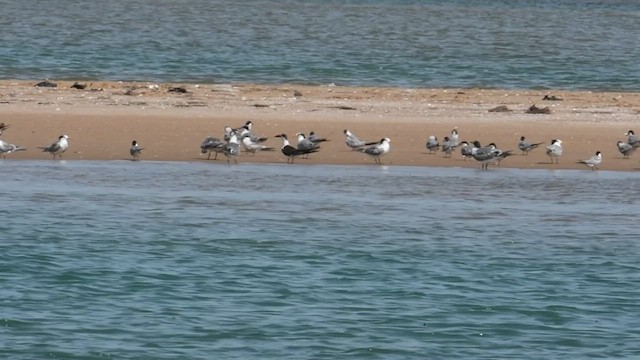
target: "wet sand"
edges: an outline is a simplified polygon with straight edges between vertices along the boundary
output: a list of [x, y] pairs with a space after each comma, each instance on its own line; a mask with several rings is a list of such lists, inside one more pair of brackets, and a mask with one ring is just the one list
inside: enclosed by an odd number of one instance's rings
[[[253, 133], [270, 138], [265, 142], [278, 150], [254, 154], [243, 153], [238, 158], [239, 163], [264, 163], [287, 162], [279, 150], [282, 144], [276, 134], [285, 133], [292, 139], [298, 131], [307, 134], [311, 131], [331, 139], [307, 159], [296, 159], [295, 164], [373, 164], [373, 160], [364, 154], [349, 149], [345, 144], [343, 130], [348, 129], [366, 141], [377, 141], [384, 137], [391, 138], [391, 152], [381, 160], [384, 165], [399, 165], [445, 167], [481, 167], [475, 160], [463, 160], [457, 150], [451, 158], [444, 158], [441, 152], [429, 155], [424, 145], [428, 136], [435, 135], [440, 141], [456, 127], [462, 140], [495, 143], [503, 150], [514, 150], [515, 155], [503, 160], [500, 167], [548, 169], [587, 169], [576, 160], [589, 158], [598, 150], [603, 152], [602, 170], [640, 171], [640, 151], [625, 160], [615, 146], [630, 129], [639, 131], [640, 93], [528, 90], [359, 88], [330, 85], [314, 86], [292, 85], [214, 84], [161, 84], [141, 82], [82, 82], [84, 89], [71, 88], [73, 81], [51, 81], [57, 84], [56, 88], [34, 86], [40, 81], [0, 81], [0, 121], [11, 125], [1, 137], [4, 141], [20, 145], [28, 150], [7, 155], [7, 160], [51, 159], [51, 155], [36, 148], [50, 145], [61, 134], [69, 134], [70, 149], [62, 155], [65, 160], [131, 160], [128, 150], [132, 140], [137, 140], [144, 148], [141, 161], [212, 161], [200, 152], [199, 145], [206, 136], [222, 137], [224, 126], [240, 127], [249, 119], [254, 123]], [[557, 164], [551, 164], [542, 146], [524, 157], [516, 147], [520, 136], [526, 136], [529, 141], [549, 143], [552, 138], [563, 139], [564, 153]], [[531, 105], [549, 108], [550, 114], [528, 114]], [[503, 105], [509, 111], [492, 113], [490, 110]], [[562, 100], [542, 100], [547, 95]], [[222, 154], [215, 162], [227, 162]]]

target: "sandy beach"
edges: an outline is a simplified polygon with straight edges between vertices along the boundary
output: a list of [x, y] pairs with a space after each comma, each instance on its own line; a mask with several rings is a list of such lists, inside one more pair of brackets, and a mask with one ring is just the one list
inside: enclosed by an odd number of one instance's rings
[[[0, 121], [10, 125], [1, 138], [6, 141], [29, 149], [8, 155], [7, 160], [51, 159], [51, 155], [37, 148], [52, 144], [60, 134], [69, 134], [70, 149], [63, 155], [63, 160], [130, 160], [128, 150], [132, 140], [136, 140], [145, 148], [141, 161], [212, 161], [200, 152], [199, 145], [206, 136], [222, 137], [224, 126], [238, 127], [251, 119], [255, 134], [270, 138], [265, 142], [278, 150], [254, 154], [241, 153], [238, 163], [278, 163], [287, 161], [279, 150], [282, 144], [275, 134], [286, 133], [292, 139], [296, 133], [313, 131], [331, 140], [322, 144], [321, 150], [308, 158], [296, 160], [296, 164], [375, 164], [366, 154], [350, 150], [345, 144], [343, 130], [348, 129], [366, 141], [377, 141], [384, 137], [391, 138], [391, 152], [381, 160], [384, 165], [402, 165], [436, 167], [481, 167], [475, 160], [464, 161], [457, 150], [451, 158], [444, 158], [442, 153], [428, 154], [425, 145], [428, 135], [436, 135], [440, 141], [456, 127], [462, 140], [495, 143], [503, 150], [514, 150], [515, 154], [502, 162], [501, 167], [548, 169], [588, 169], [576, 160], [590, 158], [598, 149], [603, 155], [601, 170], [635, 171], [640, 169], [640, 151], [625, 160], [615, 146], [630, 129], [639, 131], [640, 93], [545, 91], [529, 90], [363, 88], [335, 86], [224, 84], [163, 84], [140, 82], [79, 82], [85, 89], [72, 88], [74, 81], [52, 81], [58, 87], [38, 87], [36, 81], [0, 81]], [[526, 156], [520, 154], [516, 144], [522, 135], [530, 141], [549, 143], [553, 138], [563, 139], [564, 153], [557, 164], [552, 165], [543, 148], [536, 149]], [[531, 114], [526, 111], [533, 105], [550, 110], [548, 114]], [[507, 112], [490, 112], [498, 106], [506, 107]], [[227, 162], [222, 155], [215, 162]], [[557, 100], [542, 100], [546, 95]]]

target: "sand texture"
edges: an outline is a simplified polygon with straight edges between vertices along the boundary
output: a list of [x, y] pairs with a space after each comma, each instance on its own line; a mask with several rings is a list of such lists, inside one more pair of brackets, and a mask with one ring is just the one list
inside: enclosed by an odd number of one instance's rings
[[[312, 131], [331, 140], [322, 144], [321, 150], [305, 159], [296, 159], [295, 164], [375, 164], [367, 155], [349, 149], [344, 142], [343, 130], [348, 129], [364, 140], [375, 141], [388, 136], [391, 140], [391, 152], [381, 159], [383, 165], [481, 167], [476, 160], [463, 160], [458, 150], [448, 159], [440, 153], [428, 154], [425, 145], [428, 135], [435, 135], [440, 141], [454, 129], [458, 130], [461, 140], [479, 140], [483, 145], [493, 142], [502, 150], [514, 150], [515, 155], [503, 160], [500, 167], [550, 169], [588, 169], [576, 160], [589, 158], [598, 150], [603, 153], [602, 170], [634, 171], [639, 169], [640, 151], [626, 159], [617, 151], [616, 141], [625, 140], [627, 130], [639, 130], [640, 93], [546, 91], [528, 90], [362, 88], [335, 86], [220, 84], [161, 84], [138, 82], [81, 82], [85, 89], [72, 88], [74, 81], [53, 81], [58, 87], [37, 87], [38, 81], [0, 81], [0, 121], [11, 126], [0, 136], [3, 141], [19, 145], [29, 150], [8, 154], [6, 160], [50, 159], [51, 155], [37, 148], [52, 144], [60, 134], [69, 134], [70, 149], [61, 157], [65, 160], [130, 160], [129, 149], [132, 140], [137, 140], [144, 149], [141, 161], [212, 161], [200, 152], [200, 144], [206, 136], [222, 137], [224, 126], [240, 127], [250, 119], [253, 123], [253, 133], [269, 138], [265, 143], [278, 149], [254, 154], [242, 153], [238, 158], [239, 164], [287, 162], [280, 150], [282, 141], [274, 135], [284, 133], [293, 139], [298, 131], [307, 134]], [[543, 147], [521, 156], [516, 144], [522, 135], [532, 142], [542, 142], [547, 146], [553, 138], [563, 139], [564, 153], [557, 164], [552, 165]], [[533, 114], [527, 112], [532, 105], [546, 110]], [[215, 162], [226, 162], [223, 155]], [[489, 111], [499, 107], [505, 111]]]

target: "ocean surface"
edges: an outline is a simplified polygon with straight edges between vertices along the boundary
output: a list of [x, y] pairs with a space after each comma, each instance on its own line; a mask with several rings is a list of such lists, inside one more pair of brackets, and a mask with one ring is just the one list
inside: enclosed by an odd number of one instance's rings
[[57, 359], [491, 359], [636, 359], [640, 357], [640, 283], [638, 207], [640, 174], [631, 172], [494, 169], [483, 172], [477, 169], [357, 166], [313, 166], [274, 164], [229, 166], [211, 162], [190, 163], [110, 161], [19, 161], [1, 160], [0, 283], [0, 358], [18, 360]]
[[130, 80], [195, 83], [286, 83], [416, 87], [456, 87], [639, 91], [640, 87], [640, 7], [637, 1], [625, 0], [586, 1], [582, 0], [283, 0], [114, 0], [107, 1], [57, 0], [39, 1], [0, 0], [0, 79]]

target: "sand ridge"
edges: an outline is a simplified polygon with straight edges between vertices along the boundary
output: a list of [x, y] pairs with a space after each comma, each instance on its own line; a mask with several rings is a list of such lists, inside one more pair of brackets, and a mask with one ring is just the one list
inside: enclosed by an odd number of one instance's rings
[[[332, 140], [322, 144], [321, 151], [304, 160], [296, 160], [296, 164], [374, 164], [373, 160], [361, 153], [349, 149], [344, 142], [343, 130], [348, 129], [366, 141], [377, 141], [385, 137], [391, 138], [391, 152], [381, 160], [384, 165], [481, 167], [475, 160], [464, 161], [457, 150], [450, 159], [439, 153], [428, 155], [425, 145], [428, 135], [436, 135], [440, 141], [455, 128], [459, 131], [461, 140], [479, 140], [483, 145], [494, 141], [502, 150], [515, 150], [516, 155], [502, 162], [501, 167], [552, 169], [587, 169], [577, 160], [588, 158], [597, 151], [603, 151], [602, 170], [634, 171], [639, 169], [640, 152], [625, 160], [617, 150], [616, 141], [625, 139], [627, 130], [638, 129], [639, 93], [534, 90], [462, 89], [424, 89], [345, 87], [331, 84], [312, 86], [292, 84], [270, 85], [244, 84], [168, 84], [145, 82], [77, 82], [87, 86], [83, 89], [72, 88], [76, 81], [54, 81], [58, 87], [37, 87], [38, 81], [0, 81], [0, 121], [12, 125], [2, 136], [3, 140], [28, 148], [29, 150], [8, 155], [7, 159], [47, 159], [51, 156], [36, 148], [49, 145], [61, 134], [69, 134], [70, 149], [62, 156], [66, 160], [113, 160], [130, 159], [128, 150], [132, 140], [137, 140], [145, 149], [140, 160], [183, 161], [206, 161], [206, 155], [201, 154], [199, 145], [206, 136], [222, 137], [224, 126], [240, 127], [249, 119], [254, 123], [253, 131], [269, 138], [266, 143], [279, 149], [282, 141], [274, 135], [286, 132], [293, 139], [298, 131], [308, 134], [311, 130]], [[520, 136], [526, 136], [529, 141], [548, 143], [555, 138], [563, 139], [564, 153], [557, 165], [551, 165], [542, 147], [523, 157], [516, 147]], [[266, 163], [287, 161], [280, 151], [241, 154], [237, 162]], [[527, 114], [532, 105], [549, 109], [549, 114]], [[506, 112], [491, 112], [498, 107], [506, 107]], [[544, 100], [545, 96], [557, 99]]]

